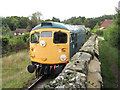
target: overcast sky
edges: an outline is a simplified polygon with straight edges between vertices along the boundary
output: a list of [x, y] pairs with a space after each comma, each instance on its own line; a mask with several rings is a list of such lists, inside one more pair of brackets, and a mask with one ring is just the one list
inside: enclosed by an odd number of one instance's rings
[[118, 3], [120, 0], [1, 0], [0, 3], [0, 16], [5, 16], [3, 17], [10, 16], [24, 16], [26, 17], [32, 15], [32, 13], [39, 11], [43, 14], [42, 19], [51, 19], [53, 16], [60, 19], [60, 20], [64, 20], [72, 17], [73, 16], [77, 16], [75, 17], [81, 16], [85, 16], [87, 18], [94, 17], [98, 17], [104, 15], [108, 15], [112, 14], [112, 15], [116, 13], [115, 8], [116, 7], [118, 7]]

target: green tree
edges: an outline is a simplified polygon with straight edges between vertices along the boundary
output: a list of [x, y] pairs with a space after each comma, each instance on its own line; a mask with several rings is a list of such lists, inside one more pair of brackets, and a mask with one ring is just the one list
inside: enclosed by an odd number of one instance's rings
[[19, 27], [19, 21], [13, 17], [11, 17], [10, 26], [10, 27], [12, 31], [17, 30], [15, 29]]
[[42, 22], [43, 21], [39, 18], [43, 15], [42, 14], [41, 12], [36, 12], [32, 14], [33, 15], [29, 17], [31, 18], [29, 22], [29, 27], [28, 28], [32, 29], [34, 27]]
[[49, 21], [53, 21], [50, 19], [46, 19], [45, 22]]
[[20, 17], [19, 24], [19, 28], [27, 28], [29, 20], [29, 18], [27, 17]]
[[12, 31], [16, 30], [16, 28], [26, 28], [28, 26], [29, 18], [27, 17], [20, 17], [16, 16], [12, 16], [10, 17], [2, 18], [2, 25], [6, 25], [7, 24]]
[[99, 29], [100, 27], [98, 24], [97, 22], [93, 29]]
[[112, 26], [110, 26], [104, 30], [104, 37], [105, 39], [112, 47], [120, 49], [119, 46], [120, 48], [119, 43], [120, 45], [120, 10], [117, 10], [116, 18], [115, 18]]
[[13, 36], [13, 34], [12, 34], [10, 29], [8, 25], [6, 24], [7, 25], [2, 25], [2, 36], [14, 37]]
[[92, 32], [96, 34], [97, 30], [98, 32], [100, 27], [97, 22], [92, 31]]
[[60, 22], [60, 19], [53, 17], [52, 20], [54, 22]]
[[62, 21], [63, 23], [70, 24], [75, 24], [73, 25], [78, 24], [85, 25], [85, 26], [90, 28], [93, 29], [97, 22], [99, 26], [100, 25], [101, 25], [104, 20], [107, 19], [112, 19], [116, 16], [114, 15], [102, 15], [104, 16], [93, 18], [87, 18], [79, 16], [80, 17], [72, 17], [66, 20]]
[[9, 52], [9, 45], [8, 47], [9, 43], [9, 37], [5, 36], [3, 36], [2, 39], [2, 54], [5, 54]]
[[73, 21], [77, 18], [75, 17], [71, 17], [71, 18], [63, 21], [63, 23], [69, 24], [73, 24]]
[[80, 25], [84, 23], [81, 22], [81, 18], [77, 18], [79, 19], [75, 19], [73, 22], [73, 25]]

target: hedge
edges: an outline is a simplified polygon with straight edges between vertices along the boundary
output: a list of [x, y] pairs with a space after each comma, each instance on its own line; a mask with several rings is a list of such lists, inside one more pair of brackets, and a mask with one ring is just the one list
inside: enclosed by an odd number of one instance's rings
[[1, 37], [2, 39], [2, 54], [6, 54], [10, 52], [16, 51], [16, 52], [22, 49], [30, 48], [29, 47], [29, 40], [30, 36], [29, 38], [29, 33], [26, 34], [21, 36], [14, 36], [13, 38], [5, 37], [7, 36]]

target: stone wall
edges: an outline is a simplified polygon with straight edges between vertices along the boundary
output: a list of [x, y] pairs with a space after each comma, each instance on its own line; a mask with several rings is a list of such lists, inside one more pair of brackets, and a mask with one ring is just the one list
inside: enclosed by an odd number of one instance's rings
[[83, 89], [92, 88], [101, 88], [102, 82], [101, 71], [100, 66], [101, 64], [98, 59], [99, 54], [98, 41], [97, 37], [96, 35], [92, 35], [88, 40], [81, 48], [72, 58], [70, 62], [66, 65], [62, 72], [59, 74], [57, 78], [56, 78], [47, 85], [46, 88], [85, 88]]

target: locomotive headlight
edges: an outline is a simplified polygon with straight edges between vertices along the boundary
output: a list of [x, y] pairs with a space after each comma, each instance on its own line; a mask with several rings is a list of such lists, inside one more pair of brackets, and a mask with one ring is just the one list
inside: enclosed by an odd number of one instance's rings
[[66, 55], [61, 55], [60, 58], [61, 61], [65, 61], [67, 59]]
[[40, 43], [41, 47], [45, 47], [46, 46], [46, 42], [43, 40], [41, 40]]

